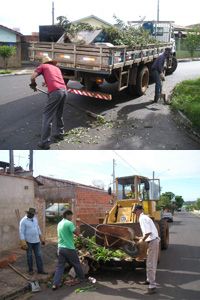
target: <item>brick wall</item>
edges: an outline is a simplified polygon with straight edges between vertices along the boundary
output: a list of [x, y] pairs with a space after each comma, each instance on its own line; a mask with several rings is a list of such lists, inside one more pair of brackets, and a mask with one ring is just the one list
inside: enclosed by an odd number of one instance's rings
[[106, 211], [109, 211], [112, 207], [113, 206], [111, 202], [111, 196], [107, 194], [107, 192], [94, 188], [78, 186], [76, 188], [76, 216], [86, 222], [92, 224], [98, 224], [105, 216]]

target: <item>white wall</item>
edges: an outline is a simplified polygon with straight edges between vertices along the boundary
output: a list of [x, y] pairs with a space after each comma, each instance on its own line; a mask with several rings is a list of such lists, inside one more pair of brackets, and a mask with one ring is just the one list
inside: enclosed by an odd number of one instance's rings
[[34, 180], [32, 179], [25, 178], [14, 176], [8, 175], [4, 175], [0, 174], [0, 251], [10, 249], [14, 247], [18, 246], [19, 242], [18, 227], [17, 218], [15, 213], [15, 209], [19, 209], [21, 218], [26, 214], [25, 211], [30, 207], [34, 207]]

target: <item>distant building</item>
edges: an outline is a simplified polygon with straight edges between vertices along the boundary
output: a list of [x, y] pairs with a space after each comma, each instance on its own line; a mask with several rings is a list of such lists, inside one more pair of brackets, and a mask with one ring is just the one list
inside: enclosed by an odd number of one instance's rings
[[[2, 25], [0, 25], [0, 45], [16, 46], [16, 54], [11, 57], [8, 61], [8, 67], [20, 67], [21, 65], [21, 43], [23, 35], [21, 33], [9, 28]], [[3, 68], [4, 66], [3, 60], [0, 56], [0, 68]]]
[[90, 15], [90, 16], [85, 17], [74, 21], [72, 22], [73, 24], [86, 23], [90, 24], [91, 26], [98, 27], [103, 27], [101, 26], [107, 27], [112, 26], [112, 24], [99, 18], [94, 15]]

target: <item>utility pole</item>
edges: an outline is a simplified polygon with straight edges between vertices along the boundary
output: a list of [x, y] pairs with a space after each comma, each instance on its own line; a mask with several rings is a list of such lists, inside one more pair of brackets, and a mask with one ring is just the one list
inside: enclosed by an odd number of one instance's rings
[[115, 193], [116, 189], [115, 175], [115, 170], [116, 162], [114, 158], [113, 161], [113, 175], [112, 173], [113, 179], [113, 193]]
[[31, 171], [32, 173], [33, 169], [33, 150], [30, 150], [29, 153], [29, 171]]
[[9, 156], [10, 170], [10, 174], [14, 175], [14, 157], [13, 150], [9, 150]]
[[54, 25], [54, 2], [52, 2], [52, 25]]
[[159, 22], [159, 17], [160, 11], [159, 4], [160, 0], [157, 0], [157, 22]]

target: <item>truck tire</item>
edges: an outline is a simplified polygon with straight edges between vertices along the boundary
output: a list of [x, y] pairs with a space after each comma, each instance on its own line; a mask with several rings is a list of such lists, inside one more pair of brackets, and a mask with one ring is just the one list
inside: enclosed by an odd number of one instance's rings
[[144, 95], [148, 87], [149, 83], [149, 70], [147, 66], [143, 66], [142, 68], [138, 70], [138, 72], [136, 84], [136, 91], [137, 95], [141, 96]]
[[166, 70], [166, 74], [169, 75], [171, 75], [176, 69], [178, 64], [177, 59], [175, 56], [173, 56], [172, 61], [172, 67]]
[[96, 90], [98, 88], [98, 84], [97, 83], [93, 81], [89, 78], [85, 77], [87, 78], [84, 78], [84, 82], [83, 83], [86, 88], [86, 90], [91, 91]]
[[115, 76], [113, 75], [111, 75], [105, 79], [107, 83], [112, 84], [116, 82], [117, 82], [117, 80]]
[[159, 221], [160, 232], [161, 244], [161, 248], [162, 250], [166, 250], [168, 248], [169, 242], [169, 226], [166, 220], [163, 219]]

